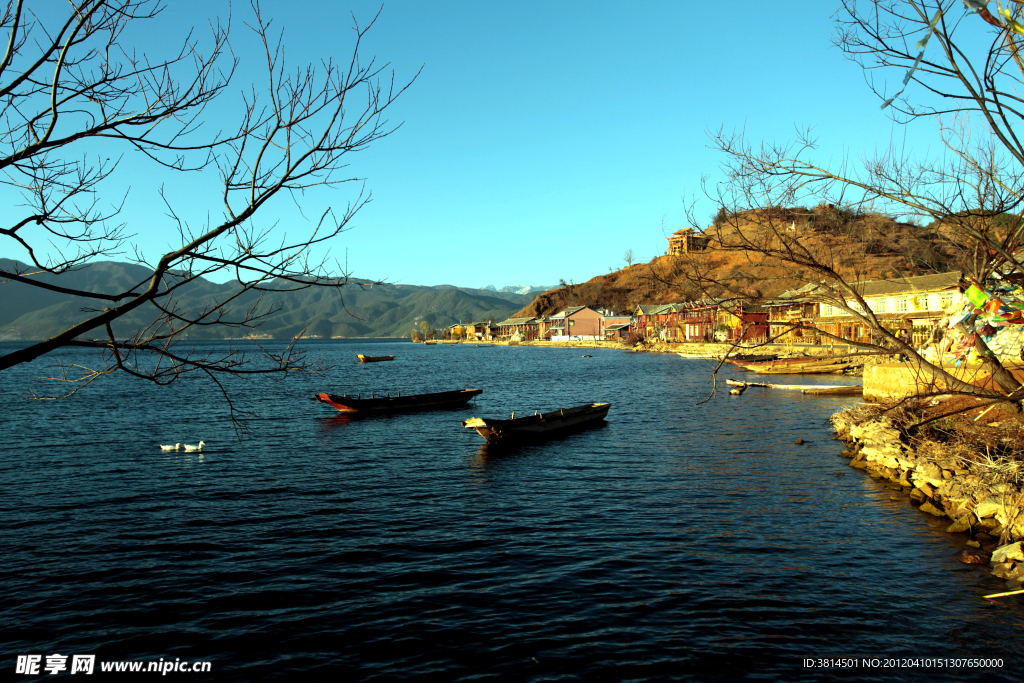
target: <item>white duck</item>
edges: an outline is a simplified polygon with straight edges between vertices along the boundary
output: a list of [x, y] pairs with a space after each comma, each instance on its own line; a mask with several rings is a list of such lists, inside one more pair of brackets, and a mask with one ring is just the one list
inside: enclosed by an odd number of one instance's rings
[[198, 445], [192, 446], [194, 445], [185, 444], [183, 449], [187, 452], [201, 451], [203, 447], [205, 442], [200, 441]]
[[161, 445], [160, 447], [162, 451], [175, 451], [180, 450], [182, 444], [178, 443], [174, 445]]

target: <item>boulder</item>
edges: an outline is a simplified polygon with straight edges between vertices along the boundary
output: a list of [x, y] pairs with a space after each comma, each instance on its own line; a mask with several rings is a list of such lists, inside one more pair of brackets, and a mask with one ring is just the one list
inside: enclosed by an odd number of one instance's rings
[[1003, 506], [1001, 502], [994, 497], [989, 497], [976, 504], [974, 510], [975, 515], [980, 519], [992, 518], [1002, 510]]
[[1009, 525], [1015, 520], [1016, 520], [1021, 511], [1020, 508], [1016, 508], [1008, 509], [1008, 506], [1005, 506], [995, 514], [995, 519], [1005, 526]]
[[935, 495], [935, 493], [931, 486], [926, 483], [920, 482], [915, 482], [915, 485], [918, 490], [920, 490], [923, 495], [928, 498], [933, 498]]
[[971, 527], [973, 523], [973, 517], [969, 514], [958, 518], [958, 519], [945, 530], [950, 533], [960, 533], [968, 531]]
[[1001, 546], [997, 548], [993, 551], [991, 562], [994, 564], [999, 563], [1003, 563], [1011, 561], [1024, 561], [1024, 548], [1021, 541]]
[[[976, 526], [977, 526], [988, 531], [990, 531], [1001, 526], [999, 522], [994, 519], [990, 518], [988, 519], [980, 519]], [[977, 515], [977, 512], [974, 513]]]
[[988, 562], [988, 558], [986, 554], [982, 552], [965, 550], [959, 555], [958, 560], [966, 564], [985, 564]]
[[1007, 578], [1012, 570], [1013, 566], [1012, 564], [1005, 562], [996, 562], [993, 555], [989, 562], [993, 564], [991, 570], [992, 574], [999, 578]]
[[938, 466], [933, 463], [925, 463], [919, 465], [912, 476], [917, 482], [921, 482], [929, 484], [934, 487], [941, 487], [945, 482], [942, 476], [942, 471]]
[[935, 516], [940, 517], [944, 517], [945, 513], [937, 507], [930, 502], [924, 502], [918, 509], [923, 512], [926, 512]]
[[916, 488], [911, 491], [910, 496], [912, 501], [920, 502], [924, 502], [927, 498], [925, 494], [919, 489]]

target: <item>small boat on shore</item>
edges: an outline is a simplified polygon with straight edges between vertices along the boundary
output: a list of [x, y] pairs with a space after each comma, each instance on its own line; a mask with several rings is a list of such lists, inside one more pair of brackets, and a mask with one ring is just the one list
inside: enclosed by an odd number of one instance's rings
[[388, 356], [369, 356], [361, 354], [357, 354], [357, 357], [361, 363], [379, 362], [386, 361], [393, 361], [396, 357], [394, 355]]
[[605, 419], [611, 403], [593, 403], [586, 405], [518, 418], [512, 412], [512, 417], [507, 420], [474, 417], [462, 422], [462, 427], [473, 429], [490, 444], [515, 442], [540, 439], [591, 426]]
[[777, 360], [780, 357], [776, 354], [764, 354], [760, 355], [754, 354], [735, 354], [729, 356], [724, 359], [725, 362], [733, 364], [739, 364], [761, 362], [768, 362]]
[[382, 397], [371, 393], [369, 398], [363, 400], [360, 393], [351, 398], [346, 394], [341, 396], [325, 393], [315, 394], [313, 399], [330, 406], [343, 413], [380, 413], [443, 408], [461, 406], [483, 391], [475, 389], [462, 390], [402, 396], [400, 391], [394, 398], [388, 394]]
[[839, 373], [856, 363], [844, 358], [838, 358], [826, 357], [822, 358], [808, 357], [797, 357], [764, 361], [744, 362], [733, 362], [733, 364], [742, 369], [761, 374], [820, 374]]
[[786, 390], [797, 390], [804, 394], [813, 395], [857, 395], [863, 393], [863, 385], [789, 385], [766, 383], [735, 381], [731, 379], [726, 380], [727, 385], [744, 388], [751, 387], [757, 387]]
[[847, 368], [853, 365], [850, 363], [830, 363], [826, 364], [790, 364], [764, 367], [760, 366], [748, 367], [744, 368], [759, 374], [839, 374], [844, 372]]

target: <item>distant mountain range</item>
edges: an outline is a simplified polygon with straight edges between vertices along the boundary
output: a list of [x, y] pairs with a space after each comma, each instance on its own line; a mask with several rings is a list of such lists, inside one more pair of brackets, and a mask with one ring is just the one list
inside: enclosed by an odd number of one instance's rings
[[[265, 293], [263, 303], [280, 309], [255, 330], [255, 334], [277, 338], [288, 338], [305, 330], [307, 337], [405, 337], [425, 319], [431, 327], [439, 330], [454, 323], [506, 318], [529, 303], [533, 297], [528, 293], [519, 293], [522, 287], [477, 289], [452, 286], [375, 285], [360, 281], [338, 290], [314, 287], [292, 292], [285, 291]], [[82, 309], [102, 309], [106, 304], [102, 300], [71, 296], [18, 283], [0, 283], [0, 340], [25, 340], [47, 338], [87, 318], [90, 314]], [[152, 272], [138, 265], [115, 262], [97, 262], [60, 277], [44, 276], [39, 278], [69, 288], [95, 292], [122, 292], [147, 279]], [[205, 304], [232, 291], [232, 285], [199, 280], [181, 289], [176, 299], [182, 310], [198, 310]], [[144, 327], [157, 316], [153, 306], [144, 306], [113, 323], [115, 333], [122, 336]], [[210, 339], [244, 336], [244, 330], [214, 326], [190, 330], [187, 337], [195, 339]], [[260, 292], [248, 292], [230, 304], [236, 320], [257, 301]], [[0, 257], [0, 270], [28, 270], [28, 265]], [[285, 289], [287, 282], [277, 287], [272, 283], [268, 289]]]
[[482, 289], [492, 292], [509, 293], [522, 295], [535, 294], [547, 291], [555, 288], [555, 286], [510, 285], [497, 289], [492, 285], [488, 285]]

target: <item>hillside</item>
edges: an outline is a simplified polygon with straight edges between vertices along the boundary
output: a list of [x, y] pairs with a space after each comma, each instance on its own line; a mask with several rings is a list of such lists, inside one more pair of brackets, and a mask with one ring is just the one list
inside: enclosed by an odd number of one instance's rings
[[676, 256], [660, 256], [649, 263], [635, 265], [576, 284], [544, 292], [514, 315], [519, 316], [549, 315], [570, 306], [585, 305], [626, 313], [642, 303], [666, 303], [696, 300], [705, 297], [739, 296], [755, 300], [768, 298], [817, 278], [810, 269], [790, 266], [749, 246], [774, 247], [781, 241], [792, 240], [821, 263], [825, 263], [849, 281], [893, 278], [959, 269], [960, 255], [933, 226], [921, 227], [877, 215], [854, 215], [824, 205], [813, 209], [784, 209], [767, 216], [764, 211], [737, 214], [704, 231], [712, 239], [706, 251]]
[[[530, 300], [530, 295], [447, 286], [377, 285], [362, 283], [344, 287], [340, 294], [334, 289], [317, 288], [265, 294], [263, 305], [281, 309], [266, 320], [255, 333], [276, 338], [288, 338], [305, 330], [308, 336], [327, 337], [405, 337], [424, 319], [436, 330], [461, 321], [505, 318]], [[101, 301], [61, 294], [18, 283], [7, 282], [0, 285], [0, 339], [14, 340], [47, 338], [85, 318], [84, 309], [103, 308]], [[39, 278], [67, 287], [96, 292], [121, 292], [147, 279], [151, 271], [132, 263], [98, 262], [61, 277]], [[232, 287], [200, 280], [182, 289], [177, 301], [184, 310], [198, 310], [205, 302], [223, 297]], [[145, 306], [114, 323], [115, 334], [125, 335], [146, 325], [156, 316], [152, 306]], [[242, 335], [240, 330], [212, 327], [189, 331], [191, 339], [208, 339]], [[257, 301], [259, 293], [250, 291], [232, 303], [232, 308], [239, 316]], [[27, 270], [27, 266], [8, 259], [0, 259], [0, 270]]]

